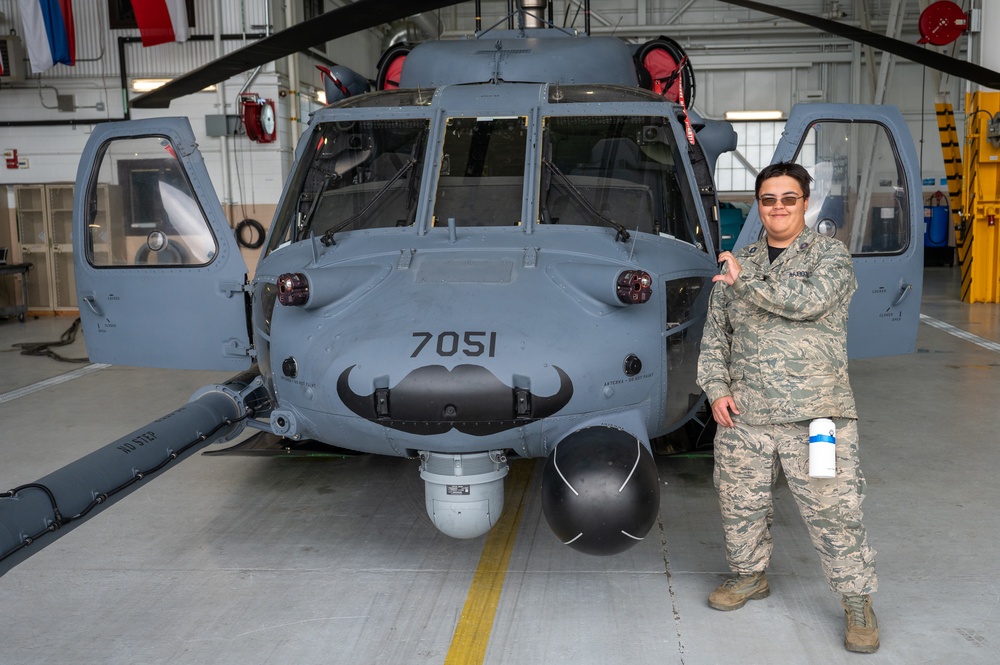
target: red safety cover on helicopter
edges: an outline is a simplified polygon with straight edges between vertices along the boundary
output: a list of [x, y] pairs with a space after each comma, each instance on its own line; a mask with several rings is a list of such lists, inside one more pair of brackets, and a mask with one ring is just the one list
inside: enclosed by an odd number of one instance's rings
[[642, 64], [649, 72], [653, 80], [653, 91], [664, 96], [671, 101], [677, 102], [680, 96], [679, 91], [682, 76], [678, 75], [682, 66], [663, 48], [654, 48], [644, 55]]
[[388, 68], [384, 85], [385, 89], [398, 89], [404, 62], [406, 58], [406, 55], [401, 55], [392, 60]]

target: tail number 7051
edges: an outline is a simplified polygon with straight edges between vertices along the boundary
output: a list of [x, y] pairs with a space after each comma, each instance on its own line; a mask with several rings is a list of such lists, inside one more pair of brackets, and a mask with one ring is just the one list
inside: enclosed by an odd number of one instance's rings
[[413, 332], [412, 336], [420, 340], [410, 358], [416, 358], [431, 341], [436, 339], [436, 345], [434, 349], [439, 356], [446, 357], [453, 356], [460, 352], [469, 357], [477, 357], [481, 356], [494, 357], [496, 349], [497, 333], [486, 331], [467, 331], [463, 333], [452, 331], [445, 331], [435, 335], [430, 332]]

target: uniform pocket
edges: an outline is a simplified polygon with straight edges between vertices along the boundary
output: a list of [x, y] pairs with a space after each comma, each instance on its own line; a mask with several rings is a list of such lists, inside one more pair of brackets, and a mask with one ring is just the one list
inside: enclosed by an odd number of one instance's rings
[[745, 375], [745, 362], [737, 361], [732, 363], [729, 370], [730, 383], [743, 380]]
[[767, 378], [764, 386], [765, 394], [779, 413], [797, 411], [800, 405], [806, 405], [824, 410], [830, 409], [830, 413], [839, 413], [840, 401], [837, 395], [840, 390], [840, 381], [832, 363], [819, 359], [797, 357], [779, 360]]
[[786, 358], [783, 363], [783, 373], [788, 376], [790, 380], [811, 383], [815, 382], [819, 384], [836, 382], [836, 372], [832, 363], [826, 360], [805, 358]]

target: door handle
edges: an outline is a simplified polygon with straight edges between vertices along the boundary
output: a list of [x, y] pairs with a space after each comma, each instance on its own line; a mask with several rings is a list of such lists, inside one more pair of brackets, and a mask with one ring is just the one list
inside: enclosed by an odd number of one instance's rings
[[84, 296], [83, 295], [83, 300], [88, 306], [95, 315], [99, 317], [104, 317], [97, 305], [95, 297], [89, 294]]
[[900, 287], [900, 293], [890, 307], [896, 307], [900, 305], [905, 299], [912, 290], [912, 284], [905, 284]]

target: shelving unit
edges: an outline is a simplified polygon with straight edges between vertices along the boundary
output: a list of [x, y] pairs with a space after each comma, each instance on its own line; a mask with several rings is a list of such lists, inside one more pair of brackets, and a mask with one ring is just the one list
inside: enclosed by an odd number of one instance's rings
[[[21, 247], [22, 261], [34, 266], [27, 283], [28, 307], [36, 311], [72, 312], [78, 309], [76, 297], [73, 263], [72, 229], [74, 184], [49, 184], [45, 185], [15, 185], [18, 237]], [[107, 190], [103, 187], [99, 192], [98, 215], [102, 222], [107, 222]]]

